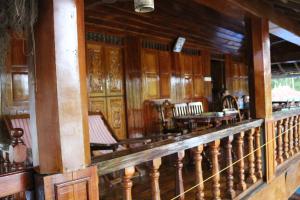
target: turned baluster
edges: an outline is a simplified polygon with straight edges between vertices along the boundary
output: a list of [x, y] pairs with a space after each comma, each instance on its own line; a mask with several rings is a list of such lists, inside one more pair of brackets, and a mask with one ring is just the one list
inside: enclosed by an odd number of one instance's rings
[[260, 146], [261, 148], [260, 131], [260, 127], [257, 127], [255, 130], [255, 141], [256, 149], [257, 149], [255, 153], [255, 157], [256, 157], [255, 161], [256, 167], [255, 166], [256, 170], [256, 177], [259, 179], [261, 179], [263, 175], [262, 174], [262, 152]]
[[159, 169], [161, 165], [161, 158], [157, 158], [159, 159], [154, 159], [152, 162], [150, 176], [151, 180], [152, 196], [152, 200], [159, 200], [161, 199], [160, 196], [159, 178], [160, 175], [159, 170]]
[[203, 145], [199, 145], [199, 146], [194, 148], [194, 156], [196, 181], [197, 188], [196, 195], [196, 200], [204, 200], [204, 185], [203, 180], [202, 163], [202, 155], [201, 155], [203, 151]]
[[277, 134], [278, 133], [277, 137], [278, 135], [277, 142], [277, 163], [279, 164], [283, 163], [283, 147], [282, 132], [282, 122], [284, 121], [280, 120], [277, 123], [277, 132], [278, 130]]
[[253, 127], [248, 133], [247, 137], [248, 143], [248, 152], [251, 154], [248, 156], [249, 168], [249, 175], [247, 179], [247, 182], [250, 184], [254, 184], [257, 180], [256, 176], [255, 175], [255, 162], [254, 145], [254, 138], [255, 130]]
[[298, 126], [297, 124], [298, 120], [298, 116], [295, 116], [294, 119], [293, 123], [294, 129], [294, 148], [296, 153], [299, 152], [299, 140], [298, 136], [299, 138], [298, 133], [299, 135], [298, 130]]
[[4, 159], [2, 153], [2, 151], [0, 151], [1, 155], [0, 156], [0, 174], [4, 172]]
[[232, 146], [233, 136], [229, 136], [229, 137], [225, 139], [226, 158], [226, 166], [228, 166], [228, 169], [226, 170], [227, 174], [226, 187], [227, 185], [226, 196], [227, 198], [232, 199], [234, 198], [236, 194], [233, 187], [234, 187], [234, 181], [233, 172], [234, 170], [232, 164]]
[[288, 118], [284, 120], [284, 127], [283, 140], [284, 144], [283, 148], [284, 146], [283, 151], [283, 157], [284, 159], [288, 159], [289, 157], [289, 134], [288, 127], [289, 121], [288, 123]]
[[297, 126], [298, 140], [299, 152], [300, 150], [300, 116], [297, 116], [297, 125], [295, 126]]
[[273, 135], [275, 135], [274, 148], [274, 153], [275, 165], [279, 164], [275, 161], [277, 161], [277, 144], [278, 140], [277, 142], [276, 132], [277, 134], [278, 132], [277, 122], [273, 122], [274, 126], [274, 130], [275, 134]]
[[220, 140], [215, 140], [217, 141], [212, 142], [209, 144], [211, 157], [212, 167], [212, 176], [213, 174], [212, 183], [212, 189], [213, 199], [216, 200], [220, 200], [220, 181], [219, 166], [219, 162], [218, 157], [219, 151], [218, 149], [220, 145]]
[[180, 200], [184, 200], [184, 191], [183, 178], [182, 174], [183, 162], [182, 162], [185, 155], [185, 152], [183, 151], [181, 151], [177, 153], [177, 160], [175, 166], [176, 170], [175, 183], [175, 196], [180, 195], [178, 199]]
[[122, 181], [123, 191], [123, 199], [126, 200], [132, 200], [132, 189], [133, 183], [131, 179], [133, 176], [135, 172], [135, 167], [127, 167], [129, 168], [125, 168], [124, 172], [123, 183]]
[[4, 172], [11, 172], [12, 171], [11, 168], [11, 164], [9, 160], [9, 155], [6, 151], [5, 153], [4, 160]]
[[237, 188], [242, 191], [245, 191], [247, 187], [246, 183], [245, 182], [244, 166], [245, 167], [243, 156], [244, 156], [243, 146], [244, 144], [243, 138], [244, 140], [244, 132], [241, 132], [237, 137], [237, 157], [239, 161], [238, 164], [238, 178], [239, 180]]
[[289, 134], [289, 155], [292, 157], [294, 154], [294, 146], [293, 131], [293, 118], [292, 116], [289, 120], [289, 132], [288, 130]]

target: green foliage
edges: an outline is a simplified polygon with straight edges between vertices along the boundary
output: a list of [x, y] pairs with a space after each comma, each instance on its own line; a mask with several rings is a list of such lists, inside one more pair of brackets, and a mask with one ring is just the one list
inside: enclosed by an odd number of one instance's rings
[[289, 87], [298, 91], [300, 91], [300, 77], [296, 77], [292, 78], [280, 78], [272, 79], [272, 89], [282, 86], [289, 86]]

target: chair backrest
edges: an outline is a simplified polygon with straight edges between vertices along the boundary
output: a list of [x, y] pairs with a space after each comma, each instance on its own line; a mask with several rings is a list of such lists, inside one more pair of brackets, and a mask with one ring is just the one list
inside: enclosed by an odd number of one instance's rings
[[169, 129], [174, 128], [173, 119], [172, 120], [173, 114], [173, 110], [174, 106], [170, 101], [166, 100], [159, 106], [160, 117], [163, 129]]
[[227, 95], [223, 97], [222, 102], [223, 109], [234, 109], [238, 111], [238, 118], [239, 122], [241, 120], [241, 116], [239, 108], [238, 103], [235, 97], [231, 95]]
[[30, 130], [30, 117], [28, 114], [24, 114], [22, 115], [6, 116], [5, 119], [5, 123], [8, 130], [10, 131], [13, 129], [17, 128], [21, 128], [23, 131], [23, 136], [22, 138], [27, 148], [31, 149], [32, 145], [32, 142]]
[[185, 116], [190, 114], [188, 104], [186, 103], [177, 103], [179, 104], [174, 104], [173, 112], [173, 116], [175, 117], [180, 116]]
[[189, 108], [190, 114], [194, 115], [198, 115], [202, 113], [203, 113], [203, 106], [202, 102], [190, 102], [189, 104], [188, 102], [188, 106]]

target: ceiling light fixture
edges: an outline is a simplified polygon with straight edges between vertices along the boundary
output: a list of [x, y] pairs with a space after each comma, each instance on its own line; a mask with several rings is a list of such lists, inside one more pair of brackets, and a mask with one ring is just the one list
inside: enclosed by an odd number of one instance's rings
[[142, 13], [146, 13], [154, 11], [154, 0], [134, 0], [135, 12]]

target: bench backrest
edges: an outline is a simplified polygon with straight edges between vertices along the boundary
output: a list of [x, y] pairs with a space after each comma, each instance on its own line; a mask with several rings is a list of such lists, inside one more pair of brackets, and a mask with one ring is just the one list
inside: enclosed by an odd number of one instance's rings
[[189, 115], [190, 114], [188, 104], [186, 103], [177, 103], [179, 104], [174, 104], [173, 113], [173, 115], [174, 117], [181, 116]]
[[191, 102], [189, 103], [188, 103], [190, 114], [194, 115], [198, 115], [202, 113], [203, 113], [203, 106], [202, 102]]

